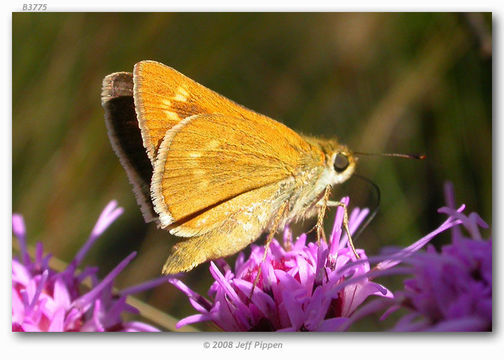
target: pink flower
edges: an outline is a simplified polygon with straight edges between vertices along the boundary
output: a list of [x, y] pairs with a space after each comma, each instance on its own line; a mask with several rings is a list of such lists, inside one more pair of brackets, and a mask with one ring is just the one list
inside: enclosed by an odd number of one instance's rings
[[[49, 268], [50, 255], [43, 255], [42, 243], [37, 243], [35, 259], [30, 259], [26, 245], [26, 232], [23, 217], [17, 214], [13, 215], [13, 233], [17, 237], [21, 250], [20, 258], [14, 257], [12, 263], [12, 331], [31, 332], [60, 332], [145, 331], [151, 332], [159, 330], [147, 324], [139, 322], [123, 322], [120, 315], [125, 312], [138, 313], [137, 309], [125, 303], [127, 295], [154, 287], [167, 280], [160, 278], [120, 292], [116, 295], [112, 290], [113, 280], [128, 264], [137, 253], [132, 253], [119, 264], [101, 281], [96, 277], [97, 267], [86, 267], [77, 275], [76, 271], [86, 253], [96, 240], [123, 211], [113, 200], [106, 207], [100, 216], [89, 238], [66, 269], [60, 273]], [[86, 293], [82, 292], [81, 285], [86, 278], [91, 279], [92, 289]]]
[[424, 252], [416, 254], [407, 260], [408, 267], [406, 272], [412, 276], [404, 281], [404, 289], [398, 292], [393, 306], [389, 309], [389, 313], [398, 309], [405, 309], [409, 312], [399, 320], [393, 330], [398, 331], [492, 331], [492, 239], [483, 240], [479, 229], [489, 227], [476, 213], [466, 215], [455, 210], [455, 201], [452, 183], [447, 183], [445, 187], [446, 207], [441, 208], [439, 212], [444, 213], [457, 219], [460, 225], [452, 228], [452, 243], [442, 247], [439, 253], [432, 245]]
[[[253, 245], [250, 257], [246, 259], [244, 253], [239, 254], [233, 271], [229, 265], [222, 260], [210, 263], [210, 271], [215, 281], [209, 290], [209, 300], [193, 291], [178, 279], [172, 278], [170, 282], [187, 295], [192, 305], [200, 313], [185, 318], [178, 322], [177, 327], [204, 321], [211, 321], [225, 331], [337, 331], [346, 330], [350, 324], [358, 318], [352, 316], [370, 295], [392, 299], [393, 293], [372, 279], [395, 271], [394, 267], [434, 237], [437, 232], [444, 231], [457, 223], [452, 216], [438, 229], [408, 248], [388, 256], [371, 269], [369, 263], [376, 260], [367, 258], [363, 249], [357, 249], [360, 259], [356, 261], [354, 254], [348, 246], [347, 235], [342, 231], [343, 209], [338, 208], [332, 233], [328, 243], [321, 240], [319, 246], [315, 243], [306, 243], [307, 235], [302, 233], [293, 244], [290, 229], [284, 231], [283, 247], [276, 239], [272, 241], [266, 260], [262, 262], [265, 247]], [[361, 210], [357, 208], [351, 212], [349, 219], [350, 232], [354, 233], [368, 213], [367, 209]], [[260, 279], [251, 297], [251, 292], [259, 267], [261, 267]], [[350, 198], [345, 198], [341, 201], [348, 205]]]

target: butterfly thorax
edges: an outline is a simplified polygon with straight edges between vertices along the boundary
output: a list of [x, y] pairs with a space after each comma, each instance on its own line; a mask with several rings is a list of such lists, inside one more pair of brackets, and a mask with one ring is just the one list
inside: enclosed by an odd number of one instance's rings
[[[312, 150], [310, 154], [305, 154], [304, 158], [301, 162], [300, 168], [297, 174], [291, 179], [286, 180], [284, 188], [290, 188], [291, 194], [289, 201], [288, 211], [282, 225], [302, 219], [308, 218], [314, 216], [317, 212], [317, 205], [323, 197], [326, 188], [346, 181], [353, 173], [355, 169], [355, 161], [351, 153], [346, 146], [340, 144], [335, 140], [325, 140], [307, 137], [303, 137], [311, 146]], [[334, 167], [334, 162], [337, 154], [343, 154], [348, 157], [349, 163], [347, 168], [341, 172], [336, 171]]]

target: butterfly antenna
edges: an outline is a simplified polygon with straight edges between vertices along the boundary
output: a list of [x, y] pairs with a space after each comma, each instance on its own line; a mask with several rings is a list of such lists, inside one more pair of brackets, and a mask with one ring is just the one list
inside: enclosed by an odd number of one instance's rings
[[359, 156], [359, 155], [366, 156], [376, 156], [395, 157], [416, 160], [422, 160], [426, 159], [426, 155], [424, 154], [413, 154], [393, 153], [377, 153], [357, 152], [353, 152], [353, 154]]

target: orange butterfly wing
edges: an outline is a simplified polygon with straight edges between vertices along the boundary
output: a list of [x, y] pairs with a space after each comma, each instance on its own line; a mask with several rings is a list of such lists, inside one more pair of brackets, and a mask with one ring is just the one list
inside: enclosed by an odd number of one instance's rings
[[267, 118], [228, 99], [187, 77], [174, 69], [163, 64], [153, 61], [142, 61], [135, 65], [133, 74], [134, 86], [134, 96], [135, 106], [145, 148], [152, 163], [154, 163], [158, 149], [167, 131], [187, 117], [200, 114], [221, 114], [241, 118], [260, 117]]
[[[155, 209], [160, 216], [161, 227], [171, 226], [171, 232], [179, 236], [192, 236], [200, 234], [219, 226], [228, 217], [238, 211], [246, 211], [255, 206], [268, 206], [260, 203], [261, 198], [254, 198], [253, 191], [272, 184], [277, 184], [278, 194], [271, 195], [266, 201], [275, 201], [292, 192], [291, 186], [294, 178], [306, 162], [306, 157], [315, 154], [310, 144], [293, 131], [282, 124], [270, 119], [256, 118], [244, 119], [223, 115], [208, 114], [189, 117], [168, 131], [163, 141], [154, 165], [154, 174], [152, 182], [152, 192]], [[289, 179], [282, 187], [278, 184]]]

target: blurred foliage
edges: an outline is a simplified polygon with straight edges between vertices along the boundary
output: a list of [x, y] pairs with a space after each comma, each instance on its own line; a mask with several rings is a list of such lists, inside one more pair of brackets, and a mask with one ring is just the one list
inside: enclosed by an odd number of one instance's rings
[[[108, 141], [100, 101], [101, 81], [106, 74], [118, 71], [132, 71], [135, 62], [147, 59], [156, 60], [173, 67], [206, 86], [252, 109], [270, 116], [305, 134], [338, 138], [355, 150], [373, 152], [421, 152], [429, 156], [424, 162], [376, 157], [361, 158], [358, 173], [370, 179], [381, 188], [381, 200], [379, 213], [356, 243], [370, 254], [376, 254], [382, 246], [406, 245], [435, 228], [443, 219], [435, 210], [443, 205], [443, 184], [447, 179], [454, 182], [458, 199], [491, 223], [492, 213], [492, 14], [413, 13], [13, 13], [13, 135], [13, 211], [25, 215], [30, 244], [43, 240], [44, 247], [63, 261], [69, 261], [88, 235], [103, 207], [113, 198], [126, 210], [86, 257], [87, 264], [99, 265], [102, 276], [134, 249], [140, 253], [118, 280], [123, 287], [157, 276], [173, 241], [168, 233], [144, 223], [125, 174]], [[194, 313], [185, 297], [168, 284], [142, 296], [144, 301], [178, 318]], [[211, 281], [206, 264], [183, 277], [187, 284], [204, 295]], [[343, 190], [356, 199], [358, 194], [368, 194], [372, 200], [372, 188], [364, 182], [352, 179]], [[374, 207], [373, 201], [368, 199], [362, 205]]]

